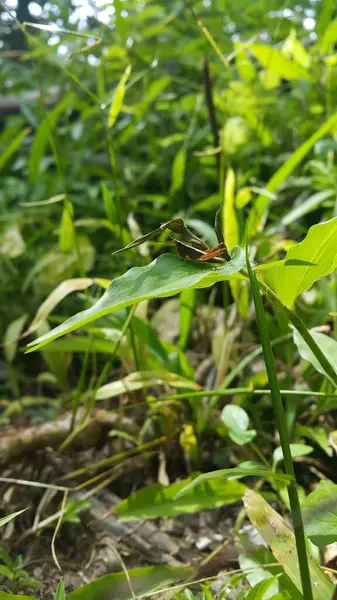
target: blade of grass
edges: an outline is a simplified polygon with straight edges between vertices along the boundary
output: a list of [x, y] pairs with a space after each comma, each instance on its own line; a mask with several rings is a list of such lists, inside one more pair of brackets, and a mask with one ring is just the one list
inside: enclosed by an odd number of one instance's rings
[[289, 484], [288, 491], [296, 543], [303, 595], [306, 600], [313, 600], [313, 596], [310, 575], [303, 522], [296, 480], [295, 472], [291, 453], [287, 423], [284, 411], [271, 344], [258, 282], [251, 266], [248, 255], [248, 249], [246, 246], [246, 261], [248, 274], [251, 286], [255, 309], [259, 335], [263, 349], [264, 358], [271, 392], [272, 401], [275, 413], [277, 426], [279, 432], [285, 467], [287, 474], [293, 477], [294, 481]]

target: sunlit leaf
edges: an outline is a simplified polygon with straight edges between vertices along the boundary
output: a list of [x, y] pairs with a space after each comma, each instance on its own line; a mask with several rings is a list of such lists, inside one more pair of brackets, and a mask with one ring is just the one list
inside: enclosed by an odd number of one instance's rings
[[298, 63], [292, 61], [282, 54], [282, 52], [269, 46], [260, 44], [250, 44], [249, 49], [256, 57], [263, 67], [273, 72], [283, 78], [288, 80], [297, 79], [303, 79], [310, 80], [311, 76], [309, 72]]
[[131, 65], [128, 65], [125, 70], [119, 82], [115, 91], [113, 99], [110, 106], [108, 120], [108, 125], [110, 129], [115, 123], [121, 110], [123, 103], [125, 93], [125, 89], [126, 83], [130, 75], [131, 71]]
[[113, 280], [106, 292], [96, 304], [88, 309], [72, 317], [49, 333], [30, 344], [31, 350], [36, 349], [56, 338], [83, 326], [88, 323], [119, 309], [151, 298], [172, 296], [184, 289], [209, 287], [217, 281], [225, 280], [238, 275], [244, 264], [244, 253], [241, 248], [237, 247], [231, 251], [232, 260], [220, 266], [207, 264], [181, 259], [174, 255], [164, 254], [150, 264], [144, 267], [134, 267], [122, 276]]
[[335, 270], [337, 266], [337, 216], [329, 221], [312, 226], [304, 240], [298, 244], [291, 247], [288, 251], [285, 260], [274, 263], [270, 263], [264, 267], [257, 268], [257, 271], [262, 277], [274, 290], [283, 304], [291, 309], [297, 297], [304, 291], [310, 288], [316, 280], [329, 274]]

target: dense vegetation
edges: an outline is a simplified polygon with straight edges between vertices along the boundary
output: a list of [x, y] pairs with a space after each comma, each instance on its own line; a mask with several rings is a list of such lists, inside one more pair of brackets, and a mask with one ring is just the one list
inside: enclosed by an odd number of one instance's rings
[[[0, 597], [96, 600], [157, 596], [185, 600], [239, 599], [322, 600], [335, 599], [337, 531], [336, 422], [337, 352], [336, 329], [337, 303], [337, 107], [337, 13], [333, 0], [297, 2], [235, 0], [174, 1], [18, 2], [0, 2], [1, 127], [0, 132], [0, 256], [1, 298], [0, 423], [1, 502]], [[113, 564], [90, 571], [99, 536], [90, 527], [105, 516]], [[145, 524], [149, 548], [131, 533]], [[223, 555], [231, 547], [232, 559]], [[127, 549], [123, 538], [131, 535]]]

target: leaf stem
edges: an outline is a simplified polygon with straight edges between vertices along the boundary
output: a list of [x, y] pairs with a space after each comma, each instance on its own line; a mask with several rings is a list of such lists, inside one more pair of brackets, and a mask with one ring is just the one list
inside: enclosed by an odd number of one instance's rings
[[288, 491], [295, 537], [301, 578], [303, 596], [304, 600], [313, 600], [312, 588], [309, 567], [306, 545], [306, 541], [300, 504], [295, 475], [294, 467], [291, 453], [287, 423], [278, 382], [276, 369], [266, 320], [258, 282], [255, 274], [249, 262], [248, 251], [246, 247], [246, 255], [247, 269], [252, 291], [260, 340], [263, 348], [263, 352], [271, 393], [272, 400], [283, 453], [285, 467], [287, 474], [294, 478], [288, 487]]

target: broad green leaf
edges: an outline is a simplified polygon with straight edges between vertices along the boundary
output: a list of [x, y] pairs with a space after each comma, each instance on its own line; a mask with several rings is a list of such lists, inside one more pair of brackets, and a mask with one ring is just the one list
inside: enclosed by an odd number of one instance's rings
[[24, 128], [9, 144], [5, 150], [0, 154], [0, 171], [16, 151], [19, 148], [23, 141], [27, 136], [30, 131], [30, 128]]
[[321, 49], [323, 56], [331, 52], [335, 43], [337, 39], [337, 19], [330, 22], [323, 35], [320, 44]]
[[18, 339], [20, 336], [28, 316], [27, 314], [24, 314], [19, 317], [10, 323], [6, 330], [3, 341], [4, 343], [4, 350], [3, 350], [5, 358], [8, 363], [12, 363], [15, 357], [17, 350]]
[[195, 261], [185, 260], [170, 254], [164, 254], [145, 267], [134, 267], [120, 277], [114, 279], [101, 299], [92, 307], [75, 315], [49, 333], [29, 344], [34, 350], [59, 337], [112, 312], [150, 298], [172, 296], [184, 289], [209, 287], [217, 281], [225, 280], [237, 275], [244, 263], [244, 254], [242, 248], [236, 247], [231, 251], [232, 261], [220, 266], [199, 263]]
[[[124, 572], [120, 572], [103, 576], [68, 594], [67, 600], [131, 600], [142, 597], [146, 595], [188, 578], [196, 571], [191, 567], [150, 566], [152, 567], [136, 568], [128, 571], [128, 579]], [[19, 596], [16, 598], [23, 598]]]
[[115, 123], [122, 108], [125, 92], [125, 88], [126, 84], [131, 72], [131, 65], [128, 65], [125, 70], [119, 82], [115, 91], [113, 99], [110, 106], [108, 118], [108, 125], [110, 129]]
[[54, 598], [54, 600], [66, 600], [66, 597], [64, 584], [63, 580], [60, 580]]
[[132, 373], [124, 378], [104, 385], [97, 390], [96, 397], [97, 400], [102, 400], [118, 396], [121, 394], [159, 385], [168, 385], [175, 388], [184, 389], [192, 389], [196, 390], [201, 389], [199, 385], [180, 376], [174, 373], [170, 373], [165, 371], [140, 371]]
[[179, 346], [181, 350], [185, 350], [188, 342], [194, 313], [196, 298], [196, 294], [195, 289], [185, 289], [180, 294], [180, 327], [179, 342]]
[[[302, 591], [300, 572], [297, 557], [296, 543], [294, 533], [279, 514], [258, 494], [251, 490], [247, 490], [244, 497], [244, 504], [249, 518], [260, 534], [263, 539], [270, 547], [276, 560], [282, 565], [286, 573], [299, 590]], [[326, 600], [331, 598], [333, 593], [334, 588], [333, 584], [313, 558], [309, 546], [307, 549], [310, 573], [313, 584], [312, 588], [314, 600]]]
[[186, 165], [186, 159], [187, 155], [185, 147], [181, 147], [178, 151], [174, 159], [172, 166], [172, 168], [170, 194], [173, 195], [178, 192], [181, 188], [183, 184], [185, 175]]
[[[292, 458], [304, 456], [312, 453], [313, 449], [312, 447], [304, 444], [290, 444], [290, 450]], [[273, 466], [276, 467], [278, 463], [283, 460], [283, 453], [281, 445], [274, 450], [273, 455]]]
[[[220, 480], [216, 481], [203, 481], [196, 485], [188, 487], [192, 480], [190, 478], [185, 480], [165, 486], [159, 483], [154, 484], [144, 488], [133, 494], [116, 507], [116, 512], [121, 520], [127, 521], [146, 518], [167, 517], [171, 517], [186, 513], [191, 513], [206, 509], [215, 508], [228, 504], [234, 503], [241, 499], [246, 489], [245, 485], [237, 481]], [[178, 493], [183, 489], [189, 489], [182, 496]]]
[[306, 534], [313, 543], [318, 546], [328, 545], [337, 541], [337, 485], [329, 481], [321, 480], [315, 490], [306, 497], [302, 505], [304, 526]]
[[282, 52], [269, 46], [260, 44], [250, 44], [249, 49], [257, 58], [263, 67], [273, 72], [283, 78], [288, 80], [297, 79], [302, 79], [311, 80], [310, 73], [298, 63], [292, 61], [282, 54]]
[[304, 291], [310, 288], [316, 280], [329, 274], [335, 270], [337, 266], [337, 216], [329, 221], [315, 225], [310, 228], [306, 237], [302, 242], [291, 247], [287, 253], [285, 260], [274, 263], [270, 263], [264, 267], [256, 269], [266, 282], [275, 292], [282, 303], [291, 309], [297, 297]]
[[2, 518], [0, 518], [0, 527], [4, 526], [7, 523], [21, 514], [26, 510], [28, 509], [24, 509], [19, 511], [18, 511], [6, 516]]
[[62, 112], [66, 110], [74, 98], [72, 91], [71, 93], [66, 94], [57, 106], [53, 110], [49, 112], [47, 117], [42, 121], [35, 135], [32, 145], [28, 168], [29, 176], [30, 180], [34, 182], [37, 180], [39, 173], [41, 161], [50, 138], [50, 135], [56, 123]]
[[[337, 111], [332, 116], [323, 123], [315, 132], [315, 133], [296, 149], [286, 162], [279, 168], [266, 185], [265, 188], [269, 193], [275, 193], [283, 182], [287, 179], [301, 161], [308, 153], [312, 149], [316, 142], [333, 129], [337, 124]], [[252, 236], [264, 225], [266, 215], [266, 211], [270, 205], [271, 199], [267, 194], [261, 194], [253, 203], [248, 222], [248, 230]]]
[[[324, 354], [337, 374], [337, 341], [330, 337], [314, 330], [310, 330], [311, 335]], [[314, 366], [316, 370], [324, 375], [333, 383], [329, 375], [322, 367], [320, 363], [315, 356], [298, 331], [294, 328], [294, 341], [302, 358], [309, 361]]]
[[251, 476], [256, 476], [270, 478], [284, 482], [290, 482], [292, 478], [287, 475], [275, 473], [274, 471], [268, 470], [261, 466], [254, 464], [256, 463], [248, 464], [246, 462], [246, 466], [243, 465], [235, 468], [221, 469], [200, 475], [194, 479], [181, 490], [177, 495], [177, 497], [182, 496], [201, 483], [205, 481], [207, 482], [216, 479], [224, 479]]
[[245, 410], [241, 407], [233, 404], [229, 404], [224, 407], [220, 417], [228, 429], [228, 434], [231, 440], [239, 445], [243, 445], [253, 440], [256, 435], [256, 430], [248, 430], [249, 424], [249, 417]]

